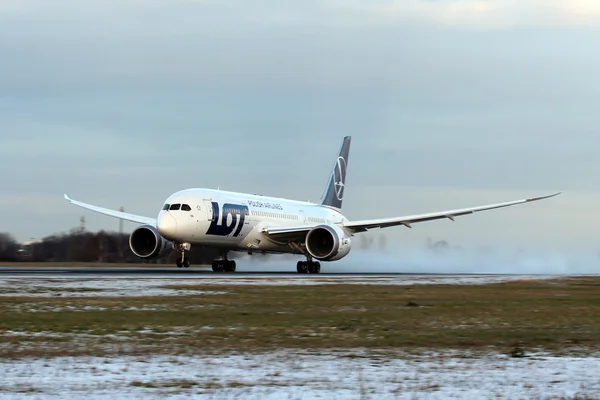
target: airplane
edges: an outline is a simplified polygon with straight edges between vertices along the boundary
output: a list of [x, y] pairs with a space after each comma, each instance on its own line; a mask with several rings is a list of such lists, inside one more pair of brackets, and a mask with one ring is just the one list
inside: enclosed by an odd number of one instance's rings
[[167, 198], [156, 218], [146, 217], [100, 207], [71, 199], [65, 193], [64, 198], [72, 204], [105, 215], [141, 224], [129, 236], [129, 247], [138, 258], [151, 259], [165, 256], [174, 250], [182, 255], [176, 259], [177, 268], [189, 268], [190, 264], [185, 252], [193, 245], [218, 248], [220, 257], [212, 262], [212, 271], [217, 272], [233, 272], [237, 269], [235, 261], [228, 258], [229, 251], [255, 253], [290, 253], [304, 256], [307, 261], [298, 261], [296, 267], [298, 273], [319, 273], [321, 269], [320, 261], [330, 262], [339, 260], [348, 255], [352, 246], [352, 237], [356, 234], [378, 228], [401, 226], [411, 228], [413, 224], [432, 220], [447, 219], [454, 221], [456, 217], [550, 198], [561, 193], [494, 204], [422, 214], [396, 217], [351, 221], [341, 214], [345, 188], [351, 137], [345, 136], [320, 203], [306, 202], [266, 196], [202, 188], [194, 188], [178, 191]]

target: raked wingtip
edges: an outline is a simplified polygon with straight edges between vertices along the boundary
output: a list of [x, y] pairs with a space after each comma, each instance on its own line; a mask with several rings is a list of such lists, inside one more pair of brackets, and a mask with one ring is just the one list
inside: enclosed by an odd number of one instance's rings
[[541, 200], [551, 198], [556, 196], [562, 193], [563, 192], [557, 192], [552, 194], [536, 197], [532, 197], [525, 200], [528, 201], [528, 202]]
[[540, 199], [545, 199], [554, 197], [559, 195], [562, 194], [562, 191], [558, 191], [560, 192], [556, 192], [552, 194], [545, 196], [544, 196]]

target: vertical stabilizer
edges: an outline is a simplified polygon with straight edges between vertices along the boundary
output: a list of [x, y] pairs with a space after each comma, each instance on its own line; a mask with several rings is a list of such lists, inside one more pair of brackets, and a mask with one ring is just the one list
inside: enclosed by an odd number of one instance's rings
[[345, 186], [347, 168], [351, 138], [350, 136], [345, 136], [340, 151], [335, 164], [329, 181], [323, 196], [321, 204], [341, 209]]

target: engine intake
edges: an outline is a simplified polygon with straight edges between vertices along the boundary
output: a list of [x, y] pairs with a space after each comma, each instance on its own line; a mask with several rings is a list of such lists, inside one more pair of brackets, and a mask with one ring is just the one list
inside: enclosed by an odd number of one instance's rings
[[137, 257], [147, 259], [158, 258], [169, 254], [172, 249], [171, 243], [162, 237], [154, 226], [150, 225], [142, 225], [134, 230], [129, 237], [129, 244], [132, 251]]
[[307, 250], [312, 257], [324, 261], [332, 261], [341, 259], [348, 254], [351, 249], [351, 241], [349, 236], [340, 228], [336, 226], [326, 225], [319, 225], [308, 232], [305, 243]]

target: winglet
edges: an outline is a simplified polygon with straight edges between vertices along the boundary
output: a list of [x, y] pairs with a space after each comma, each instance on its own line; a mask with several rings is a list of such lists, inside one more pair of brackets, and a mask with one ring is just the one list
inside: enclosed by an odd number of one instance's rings
[[71, 200], [66, 193], [65, 195], [64, 193], [64, 199], [70, 202]]
[[561, 194], [563, 192], [557, 192], [550, 195], [543, 196], [530, 198], [527, 199], [527, 202], [535, 201], [550, 198]]

